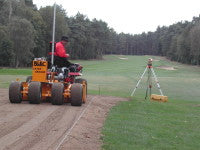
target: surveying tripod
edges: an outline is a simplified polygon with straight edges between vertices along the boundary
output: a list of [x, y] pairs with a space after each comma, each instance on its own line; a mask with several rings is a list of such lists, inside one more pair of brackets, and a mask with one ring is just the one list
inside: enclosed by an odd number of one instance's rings
[[162, 91], [158, 80], [153, 68], [152, 63], [152, 59], [150, 58], [149, 57], [147, 67], [145, 69], [142, 75], [137, 83], [135, 88], [134, 89], [131, 94], [131, 96], [133, 96], [141, 81], [147, 70], [148, 70], [148, 74], [147, 83], [148, 85], [147, 86], [145, 100], [148, 96], [148, 91], [150, 96], [151, 95], [152, 83], [152, 73], [154, 78], [156, 82], [156, 83], [161, 95], [163, 96], [163, 92]]

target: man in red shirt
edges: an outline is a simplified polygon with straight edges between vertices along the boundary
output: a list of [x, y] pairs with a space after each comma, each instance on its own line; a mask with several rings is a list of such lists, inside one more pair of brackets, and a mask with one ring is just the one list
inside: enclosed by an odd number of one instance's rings
[[69, 62], [67, 58], [69, 57], [69, 54], [67, 54], [65, 47], [67, 45], [68, 41], [68, 37], [64, 36], [62, 36], [61, 41], [57, 43], [56, 44], [54, 55], [55, 62], [54, 60], [55, 65], [57, 65], [59, 67], [69, 67], [70, 65], [74, 65], [73, 64]]

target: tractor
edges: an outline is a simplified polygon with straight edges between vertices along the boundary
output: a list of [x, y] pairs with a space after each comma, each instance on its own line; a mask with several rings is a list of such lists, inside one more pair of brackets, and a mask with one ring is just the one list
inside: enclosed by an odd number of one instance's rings
[[44, 58], [35, 58], [32, 63], [32, 76], [28, 76], [26, 80], [26, 82], [22, 82], [16, 81], [11, 83], [9, 87], [9, 98], [11, 103], [21, 103], [23, 99], [24, 100], [28, 100], [31, 104], [38, 104], [42, 102], [43, 101], [49, 101], [54, 105], [61, 105], [65, 102], [70, 102], [72, 106], [81, 106], [83, 102], [84, 103], [86, 102], [87, 92], [87, 81], [84, 79], [75, 77], [83, 75], [82, 74], [82, 66], [78, 64], [74, 64], [67, 68], [68, 67], [63, 67], [59, 68], [55, 65], [49, 68], [48, 69], [49, 62]]

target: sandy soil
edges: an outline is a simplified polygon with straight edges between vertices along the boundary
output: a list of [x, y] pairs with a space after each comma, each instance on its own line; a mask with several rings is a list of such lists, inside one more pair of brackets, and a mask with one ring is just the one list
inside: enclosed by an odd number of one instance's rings
[[161, 60], [155, 59], [153, 59], [153, 62], [157, 62]]
[[174, 68], [175, 67], [167, 66], [158, 66], [160, 67], [155, 67], [157, 68], [167, 70], [178, 70]]
[[119, 57], [119, 59], [125, 60], [129, 59], [124, 57]]
[[54, 150], [60, 149], [64, 150], [68, 149], [73, 150], [79, 149], [88, 150], [96, 150], [100, 149], [102, 144], [100, 139], [101, 135], [100, 133], [107, 114], [110, 108], [120, 101], [124, 101], [128, 99], [114, 97], [96, 96], [88, 96], [88, 102], [81, 107], [74, 107], [69, 104], [67, 104], [60, 106], [55, 106], [48, 103], [43, 103], [38, 105], [30, 104], [25, 101], [20, 104], [11, 104], [8, 99], [8, 89], [0, 89], [0, 149], [13, 150]]

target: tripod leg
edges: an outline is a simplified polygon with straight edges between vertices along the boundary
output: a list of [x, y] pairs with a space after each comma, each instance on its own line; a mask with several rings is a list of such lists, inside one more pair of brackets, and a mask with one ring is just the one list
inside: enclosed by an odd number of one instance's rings
[[149, 67], [148, 72], [147, 86], [145, 99], [147, 99], [148, 95], [149, 92], [149, 95], [151, 95], [152, 81], [152, 73]]
[[146, 90], [145, 101], [147, 99], [148, 95], [148, 88], [149, 90], [148, 86]]
[[149, 87], [150, 91], [149, 89], [149, 95], [151, 95], [152, 91], [152, 73], [150, 69], [150, 74]]
[[136, 86], [133, 91], [132, 90], [131, 96], [133, 96], [135, 92], [138, 87], [140, 82], [141, 82], [141, 80], [143, 77], [147, 69], [147, 66], [144, 71], [137, 84], [136, 85]]
[[150, 83], [150, 69], [148, 67], [148, 74], [147, 83], [147, 87], [146, 91], [145, 100], [146, 100], [148, 96], [148, 92]]
[[151, 70], [155, 79], [156, 83], [161, 95], [163, 96], [163, 93], [160, 86], [159, 82], [153, 69], [152, 67]]

